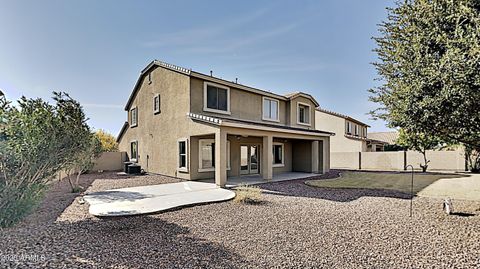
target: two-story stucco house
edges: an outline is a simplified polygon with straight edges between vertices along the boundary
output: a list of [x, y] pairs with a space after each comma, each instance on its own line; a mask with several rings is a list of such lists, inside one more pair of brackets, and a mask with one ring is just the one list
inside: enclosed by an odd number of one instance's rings
[[383, 146], [384, 142], [368, 138], [368, 129], [370, 126], [349, 116], [319, 108], [316, 108], [316, 128], [319, 129], [335, 133], [336, 135], [330, 139], [330, 148], [331, 152], [355, 152], [378, 151], [383, 150]]
[[128, 153], [130, 160], [137, 162], [145, 171], [191, 180], [215, 178], [215, 183], [224, 187], [228, 177], [237, 177], [243, 175], [258, 174], [268, 181], [279, 173], [292, 171], [314, 173], [323, 173], [329, 171], [330, 138], [333, 133], [315, 129], [317, 101], [309, 94], [299, 92], [285, 96], [228, 81], [159, 61], [153, 61], [142, 71], [125, 107], [128, 117], [118, 137], [119, 149]]

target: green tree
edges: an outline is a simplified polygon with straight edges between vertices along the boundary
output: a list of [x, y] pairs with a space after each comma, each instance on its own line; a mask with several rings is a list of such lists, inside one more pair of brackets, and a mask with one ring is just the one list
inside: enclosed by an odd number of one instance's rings
[[39, 99], [28, 99], [24, 97], [17, 101], [18, 105], [14, 106], [4, 98], [0, 98], [0, 210], [0, 227], [10, 226], [22, 218], [37, 204], [46, 188], [57, 172], [64, 168], [71, 158], [75, 157], [78, 152], [84, 150], [84, 144], [76, 138], [81, 134], [90, 133], [83, 110], [79, 103], [66, 94], [59, 92], [53, 92], [54, 105]]
[[[77, 137], [83, 144], [83, 149], [79, 149], [79, 151], [69, 161], [65, 166], [65, 169], [69, 183], [71, 187], [72, 192], [78, 192], [84, 189], [79, 183], [80, 176], [84, 173], [91, 169], [94, 165], [94, 161], [99, 157], [102, 151], [102, 146], [100, 141], [94, 133], [91, 133], [84, 137]], [[75, 181], [72, 180], [72, 174], [76, 174]]]
[[99, 140], [101, 144], [102, 150], [104, 152], [113, 152], [118, 151], [118, 144], [116, 141], [115, 137], [111, 134], [101, 129], [95, 132], [95, 135]]
[[435, 136], [449, 143], [460, 143], [479, 152], [480, 146], [480, 25], [480, 0], [405, 0], [397, 3], [397, 7], [388, 9], [388, 19], [379, 26], [380, 37], [374, 38], [377, 44], [375, 51], [378, 55], [379, 61], [375, 64], [382, 85], [370, 90], [372, 94], [370, 99], [381, 106], [371, 113], [374, 117], [386, 120], [390, 127], [399, 127], [412, 134], [424, 134], [429, 137]]
[[424, 162], [419, 164], [419, 165], [423, 172], [426, 172], [428, 168], [428, 164], [430, 161], [427, 157], [427, 150], [431, 150], [439, 147], [443, 142], [435, 136], [431, 136], [427, 134], [419, 133], [410, 133], [405, 131], [401, 129], [399, 133], [399, 137], [396, 143], [408, 149], [413, 150], [420, 152], [423, 156]]

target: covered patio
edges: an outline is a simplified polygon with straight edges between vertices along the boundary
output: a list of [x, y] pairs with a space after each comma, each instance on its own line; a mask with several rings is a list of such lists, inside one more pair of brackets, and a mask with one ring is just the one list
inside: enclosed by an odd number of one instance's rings
[[214, 133], [209, 133], [190, 137], [191, 146], [190, 155], [190, 166], [191, 180], [206, 180], [210, 182], [214, 179], [215, 184], [222, 187], [231, 187], [242, 183], [253, 184], [310, 177], [328, 172], [330, 160], [329, 137], [334, 134], [311, 129], [307, 129], [276, 125], [271, 125], [234, 121], [230, 119], [213, 119], [209, 117], [195, 117], [194, 120], [217, 127]]

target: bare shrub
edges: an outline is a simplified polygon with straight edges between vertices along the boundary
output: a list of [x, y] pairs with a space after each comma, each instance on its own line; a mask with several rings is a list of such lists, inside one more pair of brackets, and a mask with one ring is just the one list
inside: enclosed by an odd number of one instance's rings
[[247, 203], [251, 204], [258, 203], [261, 201], [261, 196], [262, 192], [260, 188], [256, 186], [251, 186], [247, 184], [242, 184], [235, 188], [236, 195], [234, 201], [240, 203]]

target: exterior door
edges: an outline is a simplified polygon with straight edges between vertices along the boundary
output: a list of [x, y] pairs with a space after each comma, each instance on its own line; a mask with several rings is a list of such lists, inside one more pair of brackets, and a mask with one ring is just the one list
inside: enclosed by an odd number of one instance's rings
[[241, 176], [242, 175], [253, 174], [258, 174], [259, 172], [259, 146], [257, 145], [241, 145], [240, 171]]

